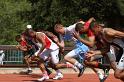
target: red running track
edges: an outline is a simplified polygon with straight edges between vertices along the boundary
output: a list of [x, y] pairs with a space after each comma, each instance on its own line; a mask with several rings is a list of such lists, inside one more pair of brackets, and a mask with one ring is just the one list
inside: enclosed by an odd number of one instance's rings
[[[36, 80], [42, 76], [39, 74], [26, 75], [12, 74], [0, 74], [0, 82], [38, 82]], [[101, 82], [97, 79], [99, 78], [94, 74], [85, 74], [81, 77], [78, 78], [76, 74], [64, 74], [64, 78], [61, 80], [53, 80], [51, 79], [44, 82]], [[122, 82], [120, 80], [116, 79], [115, 79], [113, 75], [110, 75], [105, 82]], [[53, 75], [49, 76], [52, 77], [53, 77]]]

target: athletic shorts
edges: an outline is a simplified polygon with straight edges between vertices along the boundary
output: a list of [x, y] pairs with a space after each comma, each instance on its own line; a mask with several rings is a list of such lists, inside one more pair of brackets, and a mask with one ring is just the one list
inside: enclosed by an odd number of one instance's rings
[[[45, 49], [40, 53], [39, 57], [45, 61], [46, 60], [50, 57], [51, 57], [52, 63], [55, 64], [59, 63], [59, 58], [58, 53], [59, 55], [59, 49], [53, 50], [49, 49]], [[35, 53], [36, 57], [37, 55], [39, 51], [39, 50]]]
[[[113, 42], [115, 44], [121, 48], [123, 52], [121, 53], [122, 55], [117, 65], [117, 69], [123, 70], [124, 68], [124, 42], [120, 39], [114, 39]], [[120, 55], [120, 54], [119, 53], [119, 55]]]
[[[121, 59], [120, 58], [119, 62], [117, 66], [117, 69], [124, 70], [124, 54], [123, 52]], [[123, 51], [124, 51], [124, 50], [123, 49]]]
[[69, 52], [66, 56], [66, 57], [70, 57], [73, 58], [71, 57], [76, 58], [78, 57], [80, 59], [84, 60], [85, 59], [85, 55], [89, 50], [89, 49], [86, 45], [82, 44], [84, 45], [81, 45]]
[[116, 61], [115, 50], [113, 46], [110, 46], [110, 52], [107, 53], [107, 55], [109, 59], [110, 62], [115, 62]]

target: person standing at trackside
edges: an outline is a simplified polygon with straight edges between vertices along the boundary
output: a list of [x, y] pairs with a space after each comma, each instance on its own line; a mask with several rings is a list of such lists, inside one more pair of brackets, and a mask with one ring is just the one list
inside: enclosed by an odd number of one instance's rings
[[5, 54], [3, 50], [0, 50], [0, 64], [3, 65], [3, 61], [5, 57]]

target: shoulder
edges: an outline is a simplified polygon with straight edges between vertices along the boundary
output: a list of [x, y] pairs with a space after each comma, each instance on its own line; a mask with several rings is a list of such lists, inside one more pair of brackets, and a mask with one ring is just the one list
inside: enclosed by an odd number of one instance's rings
[[110, 36], [113, 36], [116, 32], [117, 31], [111, 28], [104, 28], [103, 31], [104, 29], [104, 33]]
[[71, 25], [65, 29], [69, 30], [67, 31], [74, 31], [75, 29], [76, 23], [72, 25]]
[[26, 46], [27, 42], [24, 40], [23, 39], [20, 43], [21, 46]]
[[36, 32], [36, 37], [38, 38], [42, 38], [44, 35], [44, 33], [42, 32]]
[[90, 28], [87, 33], [88, 36], [91, 37], [95, 37], [94, 32], [93, 34], [93, 30], [92, 32]]
[[55, 37], [57, 36], [52, 33], [53, 32], [46, 31], [45, 30], [45, 35], [47, 35], [49, 37]]

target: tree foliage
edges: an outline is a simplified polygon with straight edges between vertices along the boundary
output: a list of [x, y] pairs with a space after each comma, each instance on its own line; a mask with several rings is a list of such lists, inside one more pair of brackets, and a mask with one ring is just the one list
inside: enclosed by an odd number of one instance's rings
[[32, 10], [22, 16], [24, 16], [24, 18], [28, 16], [28, 18], [26, 18], [34, 27], [35, 28], [39, 28], [52, 30], [55, 23], [55, 22], [60, 21], [66, 26], [67, 26], [74, 23], [75, 22], [80, 19], [86, 20], [91, 17], [93, 16], [94, 17], [98, 20], [101, 21], [105, 21], [114, 16], [119, 15], [118, 12], [119, 14], [116, 4], [116, 0], [29, 0], [32, 4]]
[[0, 33], [1, 31], [0, 38], [0, 44], [15, 44], [15, 43], [14, 39], [15, 35], [20, 33], [26, 28], [26, 24], [30, 24], [36, 29], [38, 28], [53, 31], [53, 27], [56, 22], [60, 22], [65, 26], [69, 26], [69, 25], [74, 23], [80, 19], [83, 19], [84, 21], [91, 17], [95, 17], [98, 21], [106, 22], [109, 23], [108, 20], [120, 17], [124, 15], [124, 2], [121, 0], [0, 0], [0, 12], [1, 10], [0, 17]]
[[23, 31], [26, 25], [28, 23], [26, 22], [20, 18], [20, 17], [19, 13], [23, 11], [29, 10], [30, 8], [30, 4], [25, 0], [0, 0], [0, 34], [1, 32], [0, 37], [0, 44], [15, 44], [15, 35], [16, 35], [22, 32], [22, 29]]

